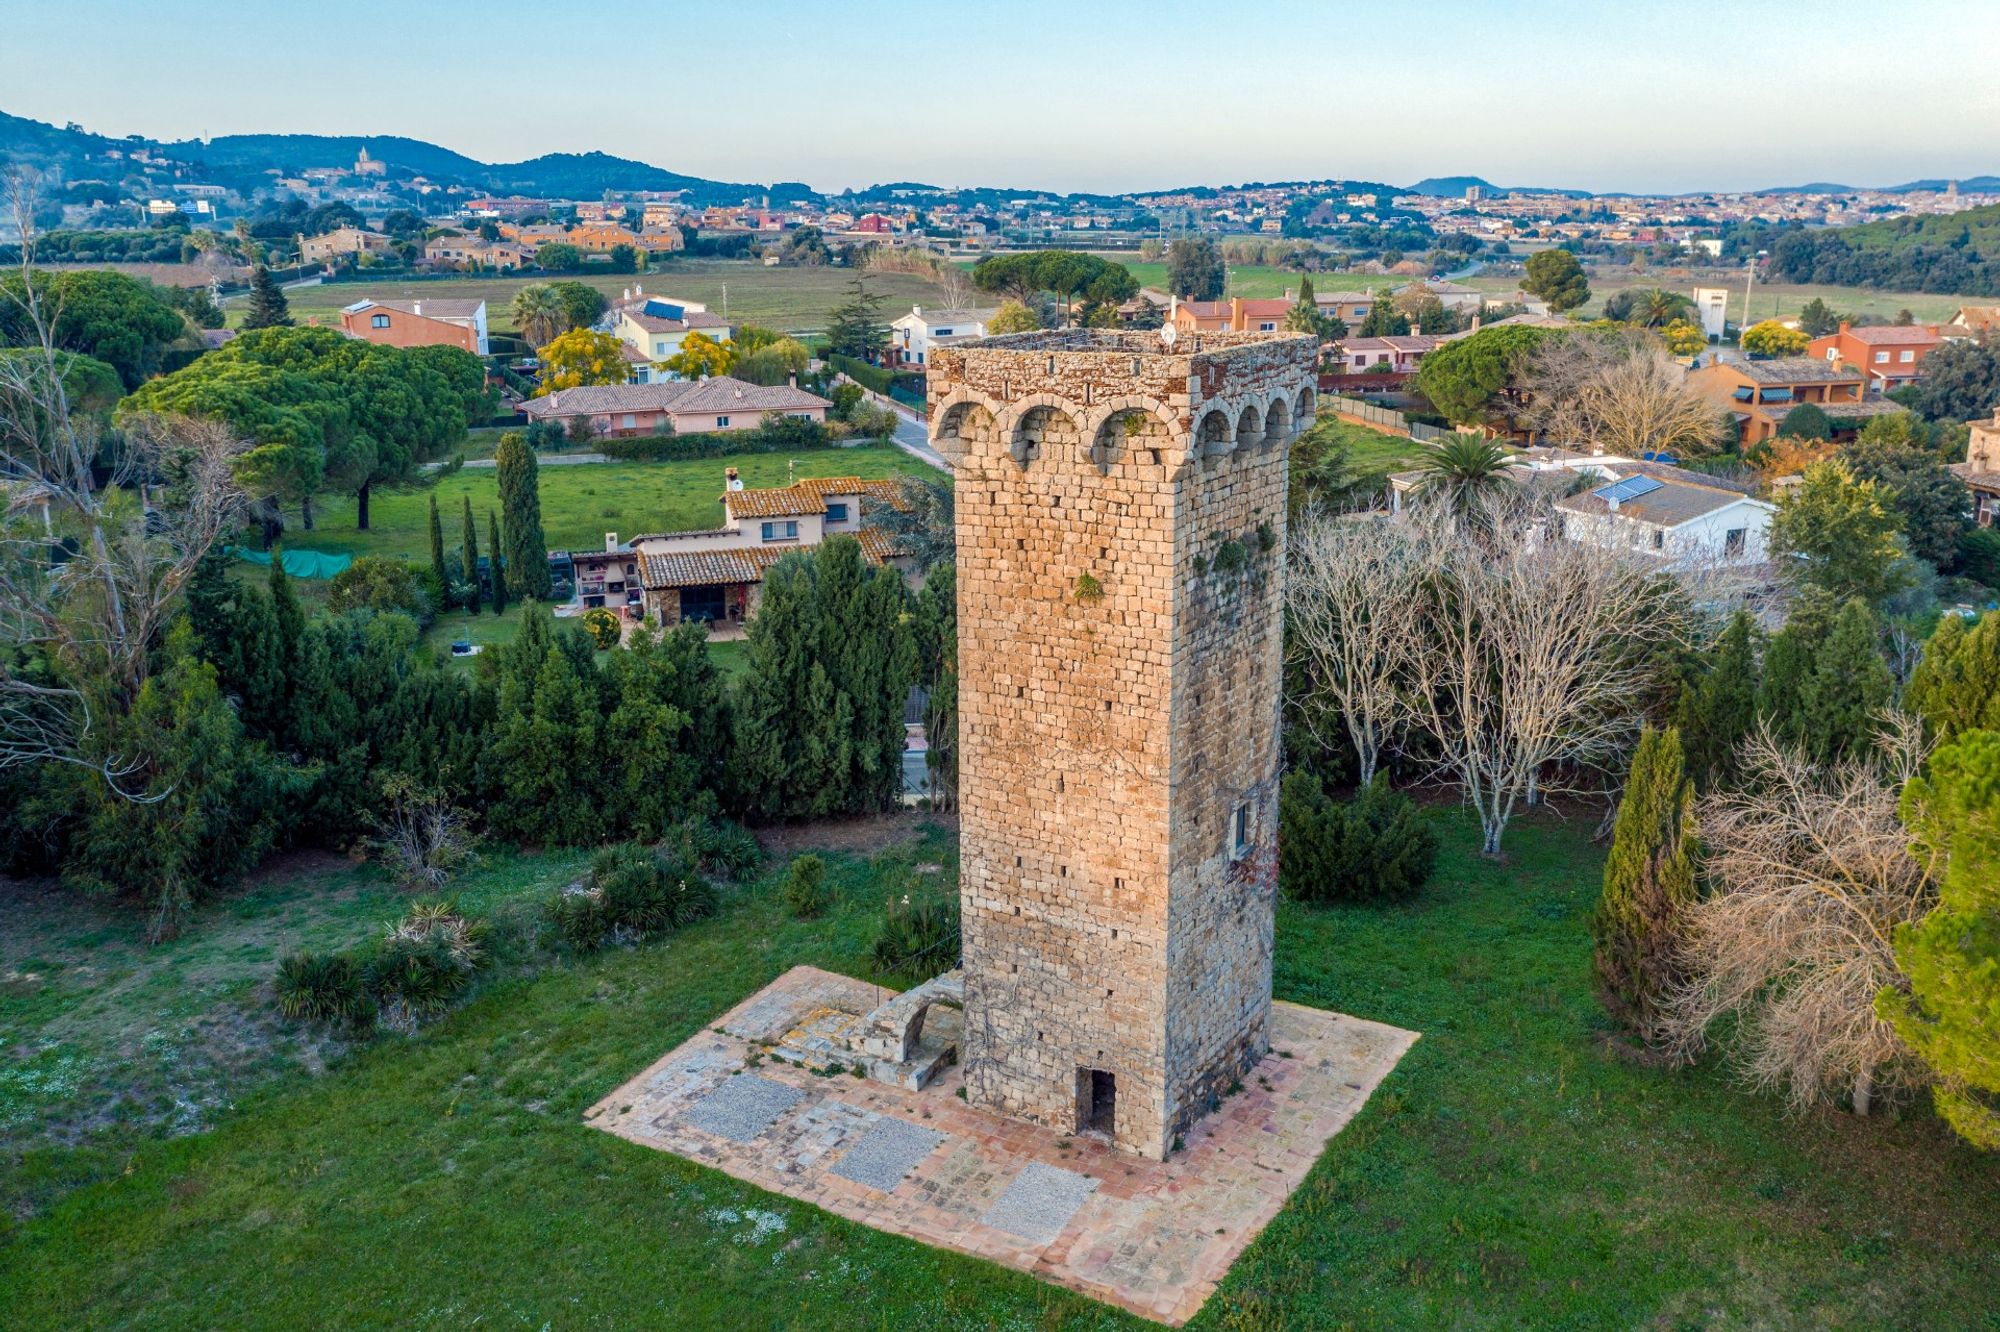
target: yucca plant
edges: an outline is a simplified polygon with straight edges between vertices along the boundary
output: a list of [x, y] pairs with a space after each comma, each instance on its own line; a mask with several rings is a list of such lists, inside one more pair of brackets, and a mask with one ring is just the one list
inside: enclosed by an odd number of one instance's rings
[[890, 901], [873, 947], [873, 961], [877, 973], [886, 977], [905, 978], [920, 982], [947, 971], [958, 964], [960, 953], [960, 921], [957, 900], [912, 903], [908, 896]]
[[370, 1005], [359, 969], [347, 954], [303, 951], [286, 956], [279, 964], [274, 981], [277, 1006], [286, 1019], [307, 1022], [341, 1022], [359, 1025], [369, 1016]]

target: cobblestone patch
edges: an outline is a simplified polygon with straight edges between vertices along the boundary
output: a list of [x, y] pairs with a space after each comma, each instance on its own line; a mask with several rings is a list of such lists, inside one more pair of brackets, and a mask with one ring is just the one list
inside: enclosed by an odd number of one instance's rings
[[762, 1135], [779, 1117], [806, 1096], [802, 1091], [754, 1074], [741, 1074], [726, 1081], [691, 1106], [686, 1114], [687, 1122], [705, 1132], [737, 1142], [748, 1142]]
[[982, 1218], [983, 1223], [1038, 1244], [1053, 1241], [1097, 1186], [1096, 1180], [1072, 1171], [1033, 1162], [1022, 1170]]
[[945, 1135], [894, 1118], [881, 1118], [832, 1166], [831, 1173], [885, 1193], [894, 1190], [912, 1170], [945, 1140]]

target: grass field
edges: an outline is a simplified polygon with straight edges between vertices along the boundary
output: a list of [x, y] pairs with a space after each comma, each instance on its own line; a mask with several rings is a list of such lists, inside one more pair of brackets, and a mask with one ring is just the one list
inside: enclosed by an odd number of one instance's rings
[[[1907, 308], [1922, 322], [1947, 322], [1961, 305], [1991, 298], [1875, 291], [1863, 288], [1826, 285], [1757, 284], [1751, 299], [1753, 321], [1797, 313], [1808, 301], [1818, 296], [1839, 312], [1892, 317]], [[1355, 290], [1371, 291], [1402, 284], [1412, 279], [1365, 273], [1327, 273], [1306, 275], [1274, 267], [1244, 265], [1231, 267], [1229, 293], [1247, 298], [1278, 297], [1297, 290], [1302, 277], [1310, 276], [1316, 291]], [[1691, 294], [1695, 286], [1725, 286], [1732, 291], [1731, 320], [1742, 320], [1743, 279], [1740, 271], [1729, 277], [1695, 279], [1689, 271], [1672, 269], [1640, 271], [1594, 267], [1589, 275], [1594, 295], [1581, 312], [1586, 318], [1601, 311], [1604, 301], [1620, 290], [1655, 287]], [[1519, 288], [1521, 276], [1477, 273], [1456, 282], [1496, 297], [1512, 296]], [[1165, 264], [1122, 260], [1143, 285], [1165, 289]]]
[[[747, 486], [783, 486], [789, 475], [881, 477], [932, 470], [893, 446], [861, 446], [671, 462], [550, 465], [538, 469], [544, 533], [550, 549], [599, 549], [609, 531], [625, 539], [640, 533], [699, 529], [719, 525], [725, 469], [735, 465]], [[356, 530], [357, 504], [352, 496], [321, 495], [315, 502], [316, 529], [308, 533], [290, 513], [287, 540], [294, 547], [339, 553], [395, 556], [429, 566], [428, 489], [372, 494], [370, 530]], [[498, 505], [496, 471], [491, 468], [465, 468], [435, 483], [445, 541], [454, 546], [461, 540], [463, 500], [471, 498], [482, 546], [487, 538], [486, 512]]]
[[[579, 1116], [594, 1100], [790, 966], [806, 962], [861, 975], [883, 895], [908, 885], [912, 858], [951, 862], [948, 838], [937, 834], [872, 861], [836, 854], [837, 906], [819, 922], [793, 921], [778, 904], [775, 875], [730, 895], [722, 916], [653, 946], [517, 969], [492, 980], [471, 1004], [417, 1037], [384, 1039], [312, 1077], [284, 1058], [228, 1084], [211, 1131], [167, 1141], [139, 1124], [115, 1124], [78, 1146], [41, 1148], [15, 1176], [8, 1201], [28, 1219], [0, 1252], [0, 1322], [19, 1327], [229, 1327], [1126, 1328], [1135, 1320], [1011, 1271], [879, 1233], [586, 1127]], [[1278, 996], [1402, 1025], [1424, 1035], [1235, 1268], [1196, 1328], [1991, 1328], [2000, 1310], [2000, 1161], [1962, 1148], [1921, 1105], [1900, 1119], [1791, 1118], [1710, 1066], [1669, 1072], [1609, 1055], [1588, 980], [1589, 920], [1602, 860], [1584, 818], [1517, 823], [1504, 864], [1480, 859], [1468, 820], [1450, 807], [1432, 811], [1446, 838], [1435, 883], [1414, 903], [1391, 908], [1280, 909], [1276, 961]], [[8, 1042], [64, 1052], [143, 1047], [150, 1036], [259, 1011], [255, 982], [290, 942], [358, 939], [396, 905], [371, 873], [334, 862], [203, 911], [189, 936], [151, 951], [137, 945], [135, 922], [100, 904], [70, 901], [6, 931]], [[576, 857], [503, 856], [467, 879], [463, 896], [489, 909], [536, 900], [576, 871]], [[82, 1074], [64, 1104], [87, 1104]]]
[[[790, 331], [818, 331], [825, 326], [827, 312], [846, 298], [854, 273], [844, 268], [767, 267], [751, 261], [668, 259], [649, 272], [633, 275], [567, 275], [561, 280], [578, 280], [614, 296], [637, 283], [650, 293], [669, 294], [701, 303], [719, 315], [726, 309], [730, 319]], [[389, 275], [379, 282], [348, 282], [295, 289], [286, 293], [292, 314], [302, 324], [313, 318], [338, 326], [340, 309], [363, 299], [480, 299], [486, 301], [491, 332], [515, 332], [509, 305], [515, 292], [531, 282], [553, 280], [545, 277], [481, 277], [412, 281]], [[866, 275], [869, 290], [882, 296], [885, 321], [906, 313], [911, 305], [939, 305], [941, 291], [927, 279], [905, 274], [873, 273]], [[239, 325], [246, 309], [242, 298], [233, 298], [224, 307], [231, 326]]]

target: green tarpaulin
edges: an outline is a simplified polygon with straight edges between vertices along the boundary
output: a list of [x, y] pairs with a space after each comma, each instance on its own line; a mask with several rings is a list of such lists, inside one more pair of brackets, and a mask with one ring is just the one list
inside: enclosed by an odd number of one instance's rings
[[[308, 579], [330, 579], [349, 567], [352, 562], [352, 556], [341, 554], [331, 554], [307, 550], [283, 549], [282, 554], [283, 568], [292, 577]], [[272, 561], [272, 553], [234, 546], [230, 551], [236, 557], [252, 563], [268, 567]]]

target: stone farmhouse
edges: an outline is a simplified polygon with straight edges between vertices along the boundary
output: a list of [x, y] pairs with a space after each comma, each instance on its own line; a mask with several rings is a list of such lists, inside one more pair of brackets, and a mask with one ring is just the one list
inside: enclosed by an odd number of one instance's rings
[[329, 263], [341, 258], [386, 252], [392, 243], [386, 235], [359, 227], [343, 226], [323, 234], [299, 238], [301, 261], [307, 264]]
[[958, 529], [963, 1082], [969, 1104], [1163, 1160], [1269, 1048], [1287, 444], [1316, 411], [1316, 340], [1300, 334], [1185, 333], [1171, 327], [1155, 334], [1067, 330], [1013, 335], [936, 351], [929, 368], [932, 444], [954, 466]]
[[653, 433], [669, 427], [676, 435], [754, 428], [770, 412], [823, 424], [832, 405], [829, 400], [793, 386], [759, 386], [722, 375], [700, 381], [665, 380], [641, 384], [579, 386], [524, 401], [520, 409], [531, 421], [548, 420], [565, 423], [576, 417], [587, 418], [598, 436], [627, 436]]
[[856, 537], [869, 564], [888, 564], [907, 572], [908, 560], [897, 555], [887, 535], [863, 523], [864, 501], [896, 503], [895, 482], [845, 477], [803, 479], [781, 488], [744, 489], [734, 468], [728, 469], [721, 498], [726, 516], [721, 527], [707, 530], [640, 535], [623, 544], [607, 533], [605, 552], [572, 553], [580, 596], [585, 604], [634, 608], [661, 626], [695, 619], [719, 626], [740, 625], [755, 615], [765, 571], [788, 553], [813, 550], [829, 536], [843, 534]]
[[1996, 409], [1992, 419], [1970, 423], [1967, 461], [1950, 465], [1950, 469], [1963, 480], [1972, 493], [1975, 520], [1980, 527], [1992, 527], [2000, 513], [2000, 409]]

